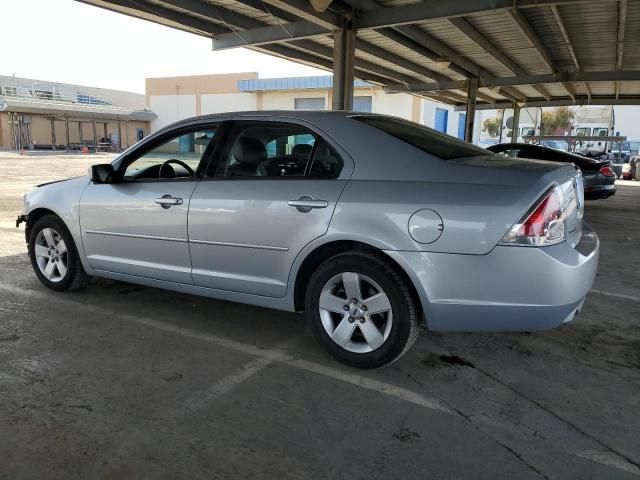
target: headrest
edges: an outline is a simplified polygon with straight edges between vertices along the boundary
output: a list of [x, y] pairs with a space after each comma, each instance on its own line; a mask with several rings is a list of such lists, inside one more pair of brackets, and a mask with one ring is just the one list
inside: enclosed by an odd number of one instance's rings
[[291, 152], [292, 156], [293, 156], [305, 159], [308, 158], [311, 153], [312, 149], [312, 145], [306, 144], [298, 144], [293, 147]]
[[236, 142], [231, 153], [240, 164], [248, 166], [256, 167], [267, 158], [267, 152], [265, 147], [259, 139], [252, 137], [240, 137]]

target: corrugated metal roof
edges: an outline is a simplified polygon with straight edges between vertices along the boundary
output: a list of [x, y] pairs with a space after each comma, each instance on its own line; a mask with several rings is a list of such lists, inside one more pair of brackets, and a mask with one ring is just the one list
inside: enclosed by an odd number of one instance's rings
[[[371, 82], [418, 93], [450, 92], [450, 97], [460, 99], [464, 92], [458, 81], [479, 76], [481, 86], [480, 104], [493, 99], [504, 104], [513, 102], [513, 94], [527, 102], [538, 102], [549, 96], [554, 103], [583, 103], [587, 101], [640, 102], [640, 73], [640, 0], [431, 0], [425, 3], [418, 0], [343, 0], [330, 5], [326, 12], [316, 13], [305, 0], [212, 0], [193, 2], [181, 2], [174, 0], [138, 0], [131, 2], [100, 0], [81, 1], [217, 39], [227, 34], [228, 45], [249, 43], [249, 48], [326, 69], [332, 67], [332, 27], [351, 5], [358, 16], [355, 24], [367, 27], [359, 29], [356, 53], [356, 75]], [[606, 76], [591, 80], [581, 80], [589, 72], [606, 72]], [[511, 94], [497, 87], [512, 86]], [[366, 16], [378, 19], [367, 23]]]

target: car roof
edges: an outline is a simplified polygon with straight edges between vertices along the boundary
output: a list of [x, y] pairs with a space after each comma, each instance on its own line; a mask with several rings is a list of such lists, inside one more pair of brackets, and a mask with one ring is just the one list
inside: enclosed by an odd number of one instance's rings
[[188, 123], [196, 121], [205, 121], [225, 119], [236, 119], [244, 117], [292, 118], [311, 121], [321, 119], [328, 119], [347, 118], [359, 115], [367, 115], [389, 117], [389, 115], [383, 115], [365, 112], [345, 111], [337, 111], [333, 110], [329, 111], [297, 110], [258, 110], [256, 111], [243, 111], [208, 114], [187, 118], [173, 124]]
[[156, 133], [158, 133], [184, 126], [210, 122], [216, 122], [236, 120], [240, 120], [244, 117], [254, 119], [261, 117], [268, 119], [282, 119], [306, 121], [321, 127], [324, 125], [347, 121], [351, 118], [357, 116], [361, 116], [395, 118], [402, 118], [387, 115], [365, 112], [346, 111], [342, 110], [338, 111], [334, 110], [322, 111], [300, 110], [262, 110], [258, 111], [250, 111], [224, 112], [212, 114], [208, 114], [186, 118], [165, 126]]

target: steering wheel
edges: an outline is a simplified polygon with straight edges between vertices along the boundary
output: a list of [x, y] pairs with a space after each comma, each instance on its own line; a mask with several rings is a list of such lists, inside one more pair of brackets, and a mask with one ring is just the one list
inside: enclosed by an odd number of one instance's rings
[[[163, 173], [167, 165], [175, 164], [179, 165], [184, 168], [185, 168], [189, 175], [189, 176], [193, 176], [195, 172], [188, 164], [180, 160], [176, 159], [169, 159], [164, 162], [161, 165], [158, 172], [158, 178], [164, 178]], [[173, 170], [173, 177], [166, 177], [168, 178], [172, 178], [176, 176]]]

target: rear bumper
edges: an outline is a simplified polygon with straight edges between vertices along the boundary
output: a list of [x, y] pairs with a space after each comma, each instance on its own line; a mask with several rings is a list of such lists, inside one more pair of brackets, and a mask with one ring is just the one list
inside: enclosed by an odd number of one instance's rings
[[386, 252], [407, 271], [419, 293], [426, 316], [428, 328], [435, 331], [528, 331], [549, 329], [571, 320], [582, 306], [595, 278], [599, 255], [599, 241], [597, 235], [585, 224], [581, 242], [574, 248], [565, 243], [545, 248], [497, 246], [487, 255], [463, 255], [421, 252]]
[[598, 185], [585, 187], [584, 191], [585, 199], [602, 199], [610, 197], [616, 193], [616, 184], [609, 184], [607, 185]]

